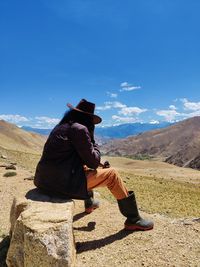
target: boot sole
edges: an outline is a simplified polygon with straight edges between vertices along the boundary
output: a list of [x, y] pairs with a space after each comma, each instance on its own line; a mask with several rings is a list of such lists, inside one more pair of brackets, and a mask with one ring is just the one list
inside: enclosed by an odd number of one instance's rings
[[147, 227], [143, 227], [135, 225], [125, 225], [125, 230], [132, 231], [143, 231], [152, 230], [153, 228], [153, 226]]
[[85, 211], [87, 214], [93, 213], [92, 212], [96, 209], [100, 207], [93, 207], [91, 208], [86, 208]]

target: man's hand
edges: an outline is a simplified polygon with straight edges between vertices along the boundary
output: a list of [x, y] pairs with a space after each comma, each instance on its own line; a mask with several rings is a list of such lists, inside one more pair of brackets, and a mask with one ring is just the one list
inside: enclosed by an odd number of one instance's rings
[[104, 163], [100, 163], [100, 165], [99, 166], [103, 168], [109, 168], [110, 166], [110, 165], [109, 161], [105, 161]]

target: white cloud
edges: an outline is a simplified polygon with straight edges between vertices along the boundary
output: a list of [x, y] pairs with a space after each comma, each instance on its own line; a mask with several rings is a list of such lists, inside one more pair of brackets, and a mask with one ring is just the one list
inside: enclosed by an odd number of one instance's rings
[[185, 98], [180, 100], [183, 102], [184, 106], [184, 108], [185, 110], [198, 111], [200, 110], [200, 102], [191, 102], [189, 101]]
[[[147, 111], [147, 109], [142, 109], [138, 107], [129, 107], [126, 105], [118, 101], [109, 102], [109, 101], [104, 103], [104, 106], [101, 106], [97, 107], [97, 112], [100, 111], [112, 109], [118, 109], [118, 114], [120, 115], [113, 115], [112, 118], [115, 122], [120, 123], [131, 123], [141, 121], [136, 117], [142, 113]], [[122, 115], [124, 116], [119, 116]]]
[[157, 120], [152, 120], [148, 123], [153, 124], [158, 124], [161, 123]]
[[183, 118], [189, 118], [197, 116], [200, 116], [200, 110], [197, 110], [189, 113], [185, 113], [181, 114], [185, 117]]
[[35, 123], [37, 126], [38, 127], [51, 128], [55, 126], [60, 120], [56, 118], [52, 118], [44, 116], [39, 116], [41, 117], [35, 117], [36, 123]]
[[130, 117], [122, 117], [115, 115], [113, 115], [112, 118], [115, 122], [120, 123], [130, 123], [139, 122], [138, 118]]
[[107, 110], [113, 108], [121, 108], [126, 107], [126, 105], [121, 103], [122, 102], [115, 101], [111, 102], [107, 101], [109, 102], [104, 102], [104, 106], [98, 106], [97, 105], [96, 110], [100, 110], [104, 111], [102, 110]]
[[177, 109], [175, 105], [171, 105], [170, 104], [169, 109], [173, 110], [177, 110]]
[[33, 118], [27, 118], [27, 117], [16, 114], [2, 114], [1, 116], [0, 114], [0, 119], [13, 123], [19, 126], [20, 127], [25, 125], [28, 126], [35, 128], [53, 128], [60, 120], [56, 118], [52, 118], [45, 116], [37, 116]]
[[[185, 112], [177, 112], [177, 107], [174, 105], [170, 105], [168, 110], [160, 110], [155, 113], [158, 115], [164, 117], [166, 121], [171, 122], [173, 122], [189, 118], [197, 116], [200, 116], [200, 102], [191, 102], [187, 99], [185, 98], [179, 99], [183, 104], [183, 108]], [[176, 102], [178, 101], [177, 99]]]
[[128, 86], [130, 87], [125, 87], [120, 90], [121, 91], [132, 91], [137, 89], [141, 89], [141, 87], [139, 86]]
[[121, 103], [121, 102], [116, 101], [114, 102], [110, 102], [113, 108], [125, 108], [126, 106], [126, 105]]
[[120, 84], [121, 90], [120, 88], [120, 92], [125, 91], [131, 91], [139, 89], [141, 89], [141, 86], [132, 86], [134, 85], [127, 83], [129, 82], [123, 82]]
[[129, 86], [128, 82], [123, 82], [119, 85], [122, 87], [126, 87]]
[[118, 94], [116, 93], [107, 92], [107, 95], [112, 98], [117, 98]]
[[126, 116], [137, 115], [141, 114], [142, 113], [147, 111], [147, 109], [142, 109], [138, 107], [122, 107], [122, 108], [118, 113]]
[[0, 119], [13, 123], [28, 122], [29, 120], [29, 119], [23, 116], [16, 114], [7, 114], [9, 115], [2, 114], [1, 116], [0, 114]]
[[105, 106], [97, 106], [95, 109], [98, 111], [102, 111], [107, 110], [112, 108], [113, 107], [109, 104], [105, 102], [104, 105]]
[[179, 116], [181, 116], [181, 114], [177, 112], [177, 111], [173, 109], [168, 109], [170, 110], [160, 110], [155, 113], [158, 115], [164, 117], [166, 121], [171, 122], [172, 122], [176, 121], [176, 117]]

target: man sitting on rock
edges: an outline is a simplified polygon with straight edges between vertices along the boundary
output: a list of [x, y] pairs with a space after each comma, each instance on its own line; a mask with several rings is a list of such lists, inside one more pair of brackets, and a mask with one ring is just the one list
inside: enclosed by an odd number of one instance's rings
[[119, 175], [114, 168], [110, 168], [108, 161], [103, 164], [100, 163], [101, 157], [99, 149], [94, 139], [94, 126], [102, 121], [100, 117], [94, 114], [95, 104], [82, 99], [75, 108], [70, 104], [66, 105], [71, 109], [66, 112], [59, 124], [52, 130], [45, 144], [42, 156], [37, 166], [34, 181], [36, 186], [49, 194], [61, 197], [76, 199], [83, 199], [85, 204], [85, 211], [88, 213], [99, 207], [99, 202], [94, 199], [92, 189], [99, 187], [107, 187], [117, 200], [119, 208], [122, 214], [127, 218], [125, 222], [125, 229], [133, 231], [136, 230], [149, 230], [153, 228], [153, 222], [143, 219], [139, 214], [134, 193], [133, 191], [128, 191]]

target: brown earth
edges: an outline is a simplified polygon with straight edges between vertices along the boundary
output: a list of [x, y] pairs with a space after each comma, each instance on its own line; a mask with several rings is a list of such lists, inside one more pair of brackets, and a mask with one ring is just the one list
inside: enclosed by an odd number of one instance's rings
[[150, 231], [129, 233], [123, 230], [123, 225], [124, 219], [119, 212], [116, 204], [111, 204], [104, 200], [101, 200], [101, 207], [91, 214], [81, 218], [84, 205], [76, 200], [77, 212], [79, 213], [74, 217], [80, 219], [74, 222], [74, 229], [77, 248], [77, 267], [88, 266], [86, 267], [99, 266], [105, 267], [114, 266], [159, 266], [200, 266], [200, 221], [184, 220], [171, 219], [158, 214], [148, 214], [141, 212], [142, 216], [150, 218], [154, 220], [155, 225], [154, 229]]
[[[185, 266], [200, 266], [200, 221], [193, 218], [184, 219], [171, 218], [158, 214], [149, 214], [141, 212], [143, 216], [153, 219], [155, 223], [154, 230], [143, 232], [128, 233], [123, 230], [124, 219], [118, 210], [117, 204], [108, 202], [100, 197], [97, 192], [97, 196], [101, 201], [101, 207], [88, 216], [83, 213], [83, 201], [75, 201], [74, 230], [76, 246], [77, 246], [77, 267], [88, 266], [100, 266], [104, 267], [115, 266]], [[34, 173], [21, 168], [17, 164], [17, 176], [9, 177], [2, 177], [6, 171], [4, 167], [0, 167], [0, 199], [1, 203], [0, 210], [1, 213], [0, 220], [1, 237], [2, 241], [0, 246], [1, 250], [9, 230], [9, 215], [11, 204], [13, 197], [27, 191], [33, 187], [32, 180], [28, 180]], [[155, 177], [161, 174], [168, 179], [173, 174], [174, 179], [181, 179], [185, 180], [189, 172], [185, 176], [184, 171], [188, 172], [188, 169], [179, 168], [164, 163], [160, 165], [154, 162], [130, 161], [120, 159], [114, 163], [117, 158], [111, 159], [113, 166], [117, 164], [119, 168], [123, 169], [123, 165], [128, 172], [133, 170], [142, 175], [142, 170], [148, 173], [149, 168]], [[191, 169], [192, 181], [196, 184], [199, 178], [199, 172]], [[167, 170], [167, 166], [173, 167], [173, 171], [168, 178]], [[0, 165], [9, 161], [9, 159], [0, 161]], [[155, 171], [160, 166], [160, 170]]]
[[30, 153], [34, 153], [40, 151], [42, 148], [46, 139], [46, 137], [38, 134], [25, 131], [21, 129], [15, 125], [4, 121], [5, 120], [0, 120], [0, 150], [3, 149], [7, 149], [15, 151], [22, 151]]

